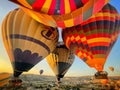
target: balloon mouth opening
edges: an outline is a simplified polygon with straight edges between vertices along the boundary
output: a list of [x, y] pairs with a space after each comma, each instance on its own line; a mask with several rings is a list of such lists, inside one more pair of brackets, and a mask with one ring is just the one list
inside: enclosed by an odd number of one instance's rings
[[96, 72], [94, 76], [96, 80], [97, 79], [108, 79], [108, 73], [105, 71], [100, 71]]
[[17, 78], [23, 73], [19, 71], [14, 71], [14, 75], [12, 75], [16, 78]]
[[9, 85], [12, 86], [17, 87], [22, 85], [22, 80], [18, 78], [11, 78], [13, 79], [9, 80]]

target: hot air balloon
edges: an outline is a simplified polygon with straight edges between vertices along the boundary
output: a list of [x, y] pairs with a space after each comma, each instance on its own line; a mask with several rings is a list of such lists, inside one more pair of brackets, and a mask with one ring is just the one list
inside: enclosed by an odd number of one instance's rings
[[2, 34], [4, 45], [6, 49], [11, 62], [13, 67], [14, 73], [14, 77], [17, 78], [18, 78], [21, 73], [25, 71], [28, 71], [40, 61], [43, 59], [52, 52], [55, 48], [58, 41], [58, 33], [57, 29], [50, 27], [44, 25], [36, 21], [29, 16], [20, 9], [18, 9], [11, 11], [4, 19], [2, 25]]
[[42, 68], [39, 72], [41, 76], [42, 75], [44, 71], [43, 70]]
[[113, 72], [114, 71], [114, 67], [110, 66], [109, 69], [109, 70]]
[[47, 58], [46, 59], [49, 65], [55, 74], [56, 75], [58, 84], [60, 83], [62, 78], [63, 78], [65, 74], [68, 70], [74, 61], [75, 56], [74, 55], [72, 51], [67, 49], [63, 42], [58, 42], [57, 46], [53, 52], [49, 54], [51, 55], [47, 56]]
[[29, 15], [33, 18], [39, 22], [49, 26], [56, 27], [64, 28], [69, 27], [71, 27], [79, 24], [91, 17], [91, 16], [101, 10], [103, 6], [107, 4], [110, 1], [108, 0], [21, 0], [23, 1], [19, 0], [9, 0], [16, 3], [20, 6], [21, 10], [22, 9]]
[[0, 87], [1, 87], [8, 84], [9, 80], [11, 76], [11, 74], [10, 73], [2, 72], [4, 73], [0, 73]]
[[118, 33], [120, 30], [120, 18], [118, 13], [114, 7], [112, 5], [108, 4], [107, 3], [99, 12], [95, 14], [90, 18], [86, 21], [82, 23], [79, 25], [69, 28], [64, 29], [62, 30], [62, 34], [63, 40], [67, 48], [74, 51], [74, 53], [88, 65], [91, 67], [95, 68], [98, 71], [103, 71], [104, 65], [109, 54], [113, 46], [117, 40], [119, 33]]

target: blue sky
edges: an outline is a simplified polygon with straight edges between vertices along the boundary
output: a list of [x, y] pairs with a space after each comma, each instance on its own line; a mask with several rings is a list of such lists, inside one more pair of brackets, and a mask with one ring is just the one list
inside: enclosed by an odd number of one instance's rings
[[[120, 75], [120, 37], [119, 37], [110, 54], [105, 64], [104, 69], [106, 71], [110, 74], [108, 75]], [[73, 64], [69, 70], [66, 74], [65, 76], [80, 76], [93, 75], [96, 71], [95, 69], [91, 68], [88, 66], [81, 60], [76, 56], [75, 60]], [[2, 42], [1, 27], [0, 30], [0, 67], [2, 67], [4, 67], [0, 68], [0, 72], [3, 72], [3, 70], [6, 72], [8, 72], [12, 71], [12, 67], [7, 54], [5, 50], [4, 46]], [[0, 5], [0, 28], [1, 26], [2, 21], [5, 16], [9, 12], [15, 8], [17, 8], [17, 6], [16, 5], [12, 3], [7, 0], [1, 0]], [[44, 70], [44, 75], [54, 75], [54, 74], [45, 60], [45, 59], [43, 60], [35, 66], [28, 72], [25, 73], [31, 73], [35, 72], [35, 74], [39, 74], [39, 70], [42, 69]], [[120, 1], [118, 0], [111, 0], [110, 2], [112, 5], [116, 7], [120, 14], [120, 3], [119, 5]], [[112, 73], [108, 68], [109, 66], [113, 66], [115, 69], [114, 73], [113, 71]], [[59, 40], [61, 41], [62, 39], [60, 38]], [[2, 68], [5, 68], [5, 71], [4, 69]], [[8, 71], [9, 70], [11, 71]]]

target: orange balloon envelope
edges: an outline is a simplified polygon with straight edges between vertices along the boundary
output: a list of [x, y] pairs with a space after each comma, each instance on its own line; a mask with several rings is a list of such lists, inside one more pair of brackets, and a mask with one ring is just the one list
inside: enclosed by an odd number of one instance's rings
[[29, 16], [20, 9], [18, 9], [11, 11], [4, 19], [4, 20], [2, 24], [2, 34], [4, 45], [6, 49], [10, 59], [13, 66], [14, 72], [14, 76], [17, 77], [23, 72], [29, 70], [40, 61], [46, 57], [48, 55], [55, 49], [58, 39], [58, 33], [57, 29], [50, 27], [44, 25], [36, 21]]
[[[71, 27], [79, 24], [91, 17], [91, 16], [101, 10], [103, 6], [109, 2], [109, 0], [9, 0], [16, 3], [20, 6], [21, 10], [22, 9], [29, 15], [33, 18], [39, 22], [49, 26], [56, 27], [64, 28], [69, 27]], [[79, 6], [77, 9], [75, 5], [78, 5]], [[62, 14], [60, 15], [55, 15], [55, 13], [58, 14]], [[55, 8], [55, 7], [58, 7], [56, 11]], [[80, 2], [75, 4], [75, 2], [78, 2], [78, 1]], [[49, 11], [50, 13], [52, 15], [49, 15]], [[52, 10], [51, 7], [54, 7]], [[72, 7], [71, 5], [72, 3]], [[74, 3], [74, 7], [73, 5]], [[60, 2], [62, 3], [59, 3]], [[81, 4], [82, 3], [84, 4]]]
[[109, 4], [108, 4], [104, 6], [101, 11], [97, 13], [90, 18], [86, 21], [79, 25], [69, 28], [63, 29], [62, 35], [64, 42], [68, 48], [73, 50], [80, 59], [81, 59], [87, 64], [91, 67], [93, 67], [99, 71], [102, 71], [106, 60], [110, 52], [118, 37], [120, 29], [120, 18], [118, 13], [114, 7]]

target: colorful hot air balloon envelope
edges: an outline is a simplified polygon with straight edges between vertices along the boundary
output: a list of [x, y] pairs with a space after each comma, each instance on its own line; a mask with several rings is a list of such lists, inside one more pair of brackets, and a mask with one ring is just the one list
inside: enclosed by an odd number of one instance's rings
[[[110, 1], [108, 0], [21, 0], [23, 1], [19, 0], [9, 0], [16, 3], [20, 6], [21, 10], [22, 9], [29, 15], [33, 18], [39, 22], [44, 24], [45, 25], [51, 26], [54, 27], [58, 27], [62, 28], [71, 27], [79, 24], [91, 17], [91, 16], [101, 10], [103, 6], [107, 4]], [[59, 15], [60, 13], [62, 15]], [[57, 13], [58, 15], [56, 15]], [[52, 15], [49, 15], [50, 14]]]
[[11, 76], [11, 74], [9, 73], [3, 72], [5, 73], [0, 73], [0, 87], [1, 87], [8, 84], [9, 80]]
[[9, 1], [13, 1], [13, 2], [21, 4], [26, 7], [30, 9], [32, 9], [36, 11], [48, 14], [55, 15], [62, 14], [66, 14], [70, 13], [75, 10], [81, 7], [86, 3], [89, 1], [87, 0], [21, 0], [23, 1], [19, 0], [11, 0]]
[[62, 81], [61, 80], [64, 76], [65, 74], [71, 66], [74, 61], [75, 55], [71, 52], [73, 51], [68, 50], [64, 44], [63, 42], [58, 42], [57, 46], [53, 52], [49, 54], [51, 55], [47, 56], [47, 58], [46, 59], [49, 65], [53, 71], [57, 78], [58, 83]]
[[114, 71], [114, 67], [110, 66], [109, 69], [109, 70], [113, 72]]
[[74, 51], [74, 53], [88, 65], [91, 67], [94, 67], [96, 70], [101, 71], [102, 71], [106, 60], [110, 52], [118, 37], [120, 29], [120, 18], [118, 13], [114, 7], [109, 4], [108, 4], [104, 6], [101, 11], [96, 14], [90, 18], [86, 21], [79, 25], [69, 28], [63, 29], [62, 35], [65, 45], [70, 49]]
[[46, 26], [36, 21], [29, 16], [20, 9], [18, 9], [11, 11], [4, 19], [4, 20], [2, 24], [2, 34], [4, 45], [10, 58], [10, 60], [12, 64], [14, 72], [14, 77], [18, 77], [21, 73], [25, 71], [29, 71], [35, 65], [40, 61], [43, 59], [52, 52], [55, 48], [58, 41], [58, 33], [57, 29]]

